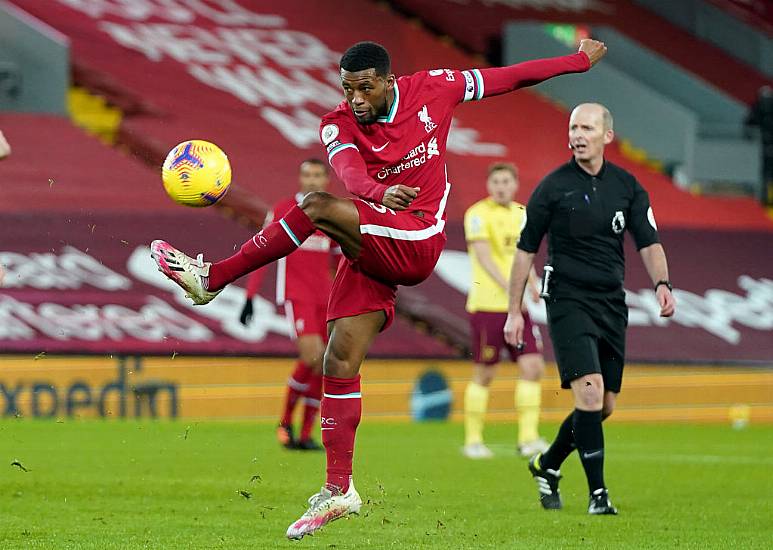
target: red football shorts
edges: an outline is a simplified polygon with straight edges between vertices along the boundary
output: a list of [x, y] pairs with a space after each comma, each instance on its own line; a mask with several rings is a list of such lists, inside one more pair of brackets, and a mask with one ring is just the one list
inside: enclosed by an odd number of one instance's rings
[[286, 300], [284, 304], [285, 315], [289, 324], [294, 328], [294, 339], [301, 336], [308, 335], [318, 335], [327, 340], [326, 316], [327, 310], [327, 304], [316, 304], [304, 301], [303, 302]]
[[503, 348], [507, 349], [511, 359], [516, 360], [520, 355], [542, 353], [542, 343], [539, 328], [533, 324], [528, 313], [523, 311], [524, 321], [524, 349], [520, 351], [506, 343], [503, 330], [507, 317], [507, 312], [475, 312], [470, 315], [473, 361], [478, 364], [493, 365], [500, 361], [500, 353]]
[[360, 231], [362, 238], [362, 249], [358, 258], [341, 257], [328, 304], [327, 321], [383, 310], [387, 318], [382, 331], [393, 322], [397, 285], [411, 286], [422, 282], [432, 273], [446, 241], [443, 231], [443, 224], [434, 218], [420, 217], [413, 213], [393, 211], [381, 205], [355, 198], [354, 203], [359, 213]]

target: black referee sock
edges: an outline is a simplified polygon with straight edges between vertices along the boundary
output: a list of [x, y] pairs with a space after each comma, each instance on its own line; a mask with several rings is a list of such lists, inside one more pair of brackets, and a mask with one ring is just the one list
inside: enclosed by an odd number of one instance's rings
[[576, 409], [573, 414], [574, 422], [574, 438], [588, 482], [590, 492], [605, 487], [603, 474], [604, 454], [604, 440], [602, 426], [602, 411], [583, 411]]
[[543, 469], [559, 470], [561, 465], [571, 452], [576, 448], [574, 440], [573, 429], [573, 424], [574, 412], [572, 412], [566, 418], [561, 425], [554, 441], [546, 452], [542, 454], [539, 461], [539, 466]]

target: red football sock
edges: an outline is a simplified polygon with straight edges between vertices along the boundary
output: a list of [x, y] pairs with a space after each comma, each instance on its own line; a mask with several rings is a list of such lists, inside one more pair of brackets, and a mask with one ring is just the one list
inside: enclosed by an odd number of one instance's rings
[[323, 378], [321, 373], [312, 373], [308, 381], [308, 388], [304, 395], [305, 396], [304, 403], [305, 403], [302, 427], [300, 434], [300, 440], [303, 441], [310, 438], [314, 423], [320, 408], [320, 404], [322, 395], [322, 388]]
[[243, 244], [238, 252], [229, 258], [212, 264], [209, 271], [208, 290], [213, 291], [221, 289], [238, 278], [267, 264], [290, 254], [315, 232], [316, 228], [311, 220], [297, 204], [281, 219], [270, 224]]
[[321, 405], [321, 414], [322, 440], [327, 454], [327, 470], [326, 487], [332, 491], [344, 493], [348, 490], [352, 473], [352, 468], [355, 434], [361, 415], [360, 375], [354, 378], [346, 379], [324, 376], [324, 393]]
[[295, 406], [299, 398], [305, 394], [309, 387], [308, 382], [313, 373], [307, 365], [301, 361], [297, 361], [295, 369], [292, 374], [288, 379], [287, 384], [287, 393], [284, 412], [280, 424], [288, 426], [292, 424], [292, 417]]

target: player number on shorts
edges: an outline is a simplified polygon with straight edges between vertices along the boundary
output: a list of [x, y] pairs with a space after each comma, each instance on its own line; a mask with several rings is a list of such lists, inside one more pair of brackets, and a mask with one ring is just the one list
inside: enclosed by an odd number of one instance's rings
[[383, 214], [384, 213], [389, 212], [393, 215], [397, 215], [393, 209], [389, 208], [384, 205], [375, 203], [368, 201], [363, 201], [373, 209], [378, 212]]

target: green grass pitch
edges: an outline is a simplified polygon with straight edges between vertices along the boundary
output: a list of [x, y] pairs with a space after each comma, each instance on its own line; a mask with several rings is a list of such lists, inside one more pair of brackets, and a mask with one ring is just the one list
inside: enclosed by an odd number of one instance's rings
[[[287, 452], [277, 447], [269, 424], [212, 422], [108, 422], [88, 421], [40, 422], [21, 419], [0, 421], [0, 547], [73, 549], [196, 548], [472, 548], [769, 548], [773, 537], [773, 426], [754, 426], [739, 432], [727, 426], [685, 425], [644, 426], [609, 423], [606, 427], [607, 453], [606, 477], [619, 517], [590, 517], [586, 515], [587, 491], [578, 458], [571, 455], [563, 470], [564, 511], [547, 513], [538, 507], [535, 485], [526, 472], [526, 461], [515, 455], [512, 442], [515, 427], [503, 424], [488, 425], [486, 435], [498, 456], [488, 461], [470, 461], [459, 455], [462, 425], [363, 422], [359, 430], [354, 480], [365, 502], [361, 516], [333, 523], [314, 536], [295, 543], [284, 540], [285, 527], [304, 511], [305, 500], [323, 483], [324, 455]], [[552, 435], [556, 426], [545, 426], [542, 432]]]

